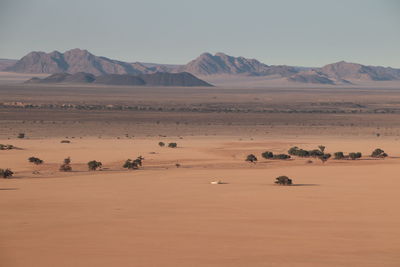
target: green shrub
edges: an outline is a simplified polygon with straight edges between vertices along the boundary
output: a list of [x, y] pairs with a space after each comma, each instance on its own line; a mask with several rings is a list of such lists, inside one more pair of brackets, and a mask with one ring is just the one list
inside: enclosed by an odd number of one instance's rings
[[273, 159], [277, 159], [284, 160], [291, 158], [289, 155], [283, 154], [276, 154], [278, 155], [273, 155]]
[[0, 177], [5, 178], [11, 178], [14, 173], [9, 169], [0, 169]]
[[164, 142], [160, 142], [157, 144], [161, 147], [164, 147], [165, 145], [165, 143]]
[[170, 148], [176, 148], [177, 147], [177, 143], [169, 143], [168, 146]]
[[248, 154], [245, 160], [246, 161], [253, 163], [255, 163], [257, 161], [257, 157], [253, 154], [249, 154], [249, 156]]
[[376, 149], [372, 152], [371, 157], [378, 158], [384, 158], [388, 156], [384, 151], [385, 150], [383, 150], [379, 148]]
[[273, 152], [267, 151], [265, 152], [264, 152], [261, 154], [263, 158], [268, 159], [272, 159], [274, 157]]
[[328, 153], [324, 153], [324, 154], [318, 157], [322, 162], [323, 163], [325, 163], [331, 156], [332, 155]]
[[102, 163], [94, 160], [92, 161], [91, 161], [87, 163], [88, 167], [89, 170], [92, 171], [96, 171], [97, 169], [102, 167]]
[[353, 160], [358, 159], [362, 157], [362, 154], [359, 152], [353, 152], [349, 153], [349, 158]]
[[127, 168], [128, 170], [137, 169], [142, 166], [142, 161], [145, 159], [141, 156], [138, 157], [134, 160], [129, 159], [125, 161], [124, 166], [123, 164], [123, 168]]
[[0, 150], [9, 150], [14, 149], [16, 148], [12, 145], [10, 145], [0, 144]]
[[279, 176], [278, 178], [277, 176], [275, 183], [281, 185], [292, 185], [292, 179], [288, 178], [290, 177], [284, 176]]
[[30, 157], [29, 159], [28, 157], [28, 161], [37, 165], [39, 165], [43, 163], [43, 160], [40, 159], [36, 157]]
[[334, 155], [334, 159], [339, 160], [346, 158], [345, 157], [345, 156], [343, 152], [335, 152]]
[[71, 171], [72, 171], [72, 167], [70, 166], [71, 160], [69, 156], [68, 158], [64, 159], [63, 163], [60, 167], [59, 170], [62, 171], [66, 172]]

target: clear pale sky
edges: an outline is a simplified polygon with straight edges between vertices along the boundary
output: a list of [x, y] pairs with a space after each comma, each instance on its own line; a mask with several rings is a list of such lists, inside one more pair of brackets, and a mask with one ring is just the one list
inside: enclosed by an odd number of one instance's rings
[[121, 60], [178, 64], [184, 64], [204, 52], [222, 52], [235, 56], [255, 58], [267, 64], [283, 64], [315, 67], [342, 60], [364, 64], [390, 66], [400, 68], [400, 0], [225, 0], [107, 0], [0, 0], [0, 58], [19, 58], [31, 51], [42, 51], [49, 52], [56, 50], [62, 52], [74, 48], [87, 49], [94, 54]]

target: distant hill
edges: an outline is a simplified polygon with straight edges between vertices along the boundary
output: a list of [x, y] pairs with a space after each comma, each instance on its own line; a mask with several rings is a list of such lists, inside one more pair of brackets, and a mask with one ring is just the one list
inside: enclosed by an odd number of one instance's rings
[[95, 75], [110, 74], [139, 74], [147, 71], [147, 68], [139, 63], [128, 63], [97, 56], [90, 53], [86, 50], [77, 49], [73, 49], [62, 53], [55, 51], [50, 53], [40, 52], [31, 52], [22, 58], [13, 65], [5, 68], [6, 71], [10, 71], [24, 73], [58, 73], [65, 72], [75, 74], [73, 73], [84, 72]]
[[[86, 50], [73, 49], [62, 53], [55, 51], [50, 53], [40, 52], [32, 52], [17, 61], [9, 60], [0, 60], [0, 70], [24, 73], [69, 73], [73, 74], [80, 73], [87, 73], [97, 76], [106, 75], [101, 78], [96, 78], [96, 84], [103, 80], [103, 83], [117, 83], [140, 84], [139, 77], [147, 84], [152, 84], [154, 80], [161, 84], [183, 84], [200, 83], [187, 75], [169, 76], [164, 73], [181, 73], [185, 72], [200, 77], [205, 80], [216, 80], [211, 77], [219, 76], [234, 77], [266, 77], [265, 81], [283, 80], [295, 83], [330, 84], [344, 84], [368, 81], [391, 81], [400, 80], [400, 70], [388, 67], [368, 66], [343, 61], [331, 64], [318, 68], [298, 67], [282, 65], [267, 65], [255, 59], [250, 59], [242, 57], [235, 57], [220, 53], [213, 55], [205, 52], [185, 65], [175, 65], [148, 63], [129, 63], [93, 55]], [[125, 75], [136, 75], [136, 78], [128, 77], [106, 76], [111, 74]], [[70, 77], [79, 81], [85, 77]], [[155, 76], [147, 76], [145, 75], [158, 74]]]
[[164, 73], [142, 74], [137, 75], [127, 74], [108, 74], [97, 76], [95, 76], [89, 73], [80, 72], [75, 74], [63, 73], [56, 73], [42, 79], [35, 77], [25, 82], [28, 83], [53, 84], [64, 83], [89, 83], [109, 85], [147, 86], [174, 86], [178, 87], [207, 86], [212, 86], [211, 84], [199, 79], [193, 75], [185, 72], [179, 73]]

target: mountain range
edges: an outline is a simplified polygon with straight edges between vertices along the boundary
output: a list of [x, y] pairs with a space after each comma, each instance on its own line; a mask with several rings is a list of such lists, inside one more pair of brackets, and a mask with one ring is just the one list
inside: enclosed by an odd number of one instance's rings
[[160, 73], [179, 73], [186, 72], [198, 76], [207, 81], [207, 77], [218, 75], [257, 77], [262, 76], [271, 79], [284, 79], [288, 81], [302, 83], [327, 84], [345, 84], [356, 83], [360, 81], [381, 81], [400, 80], [400, 69], [376, 66], [368, 66], [355, 63], [350, 63], [343, 61], [327, 65], [320, 68], [306, 68], [282, 65], [267, 65], [255, 59], [250, 59], [242, 57], [235, 57], [220, 53], [213, 55], [209, 53], [204, 53], [195, 59], [184, 65], [173, 65], [144, 63], [136, 62], [132, 63], [115, 60], [104, 57], [94, 55], [86, 50], [77, 49], [73, 49], [62, 53], [55, 51], [50, 53], [40, 52], [31, 52], [17, 61], [9, 60], [0, 60], [0, 70], [12, 72], [27, 73], [66, 73], [73, 74], [83, 72], [98, 76], [112, 74], [142, 75]]

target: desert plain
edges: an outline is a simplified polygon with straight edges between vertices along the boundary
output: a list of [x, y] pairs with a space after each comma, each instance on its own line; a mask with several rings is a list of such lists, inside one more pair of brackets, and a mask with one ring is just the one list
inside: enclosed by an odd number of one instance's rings
[[[400, 180], [400, 88], [388, 86], [289, 88], [155, 88], [64, 85], [24, 85], [17, 83], [0, 85], [0, 144], [11, 144], [19, 149], [0, 151], [0, 168], [10, 168], [15, 173], [12, 179], [0, 179], [0, 265], [9, 267], [26, 266], [309, 266], [400, 266], [400, 215], [398, 211]], [[328, 152], [362, 152], [363, 158], [355, 160], [329, 160], [324, 163], [318, 159], [294, 157], [288, 160], [268, 160], [261, 157], [262, 152], [286, 153], [291, 146], [314, 149], [323, 144]], [[144, 156], [143, 166], [136, 171], [122, 168], [125, 159]], [[284, 174], [293, 179], [294, 186], [279, 186], [274, 184], [275, 178]], [[60, 172], [58, 168], [65, 157], [72, 157], [72, 172]], [[103, 162], [102, 170], [88, 172], [87, 163], [90, 159]], [[382, 148], [389, 156], [383, 160], [369, 157], [375, 148]], [[31, 155], [43, 159], [44, 164], [34, 165], [27, 160]], [[160, 142], [177, 142], [177, 148], [159, 147]], [[246, 162], [245, 158], [251, 152], [258, 157], [257, 163]], [[17, 139], [18, 133], [25, 133], [25, 138]], [[220, 179], [224, 184], [209, 184]]]

